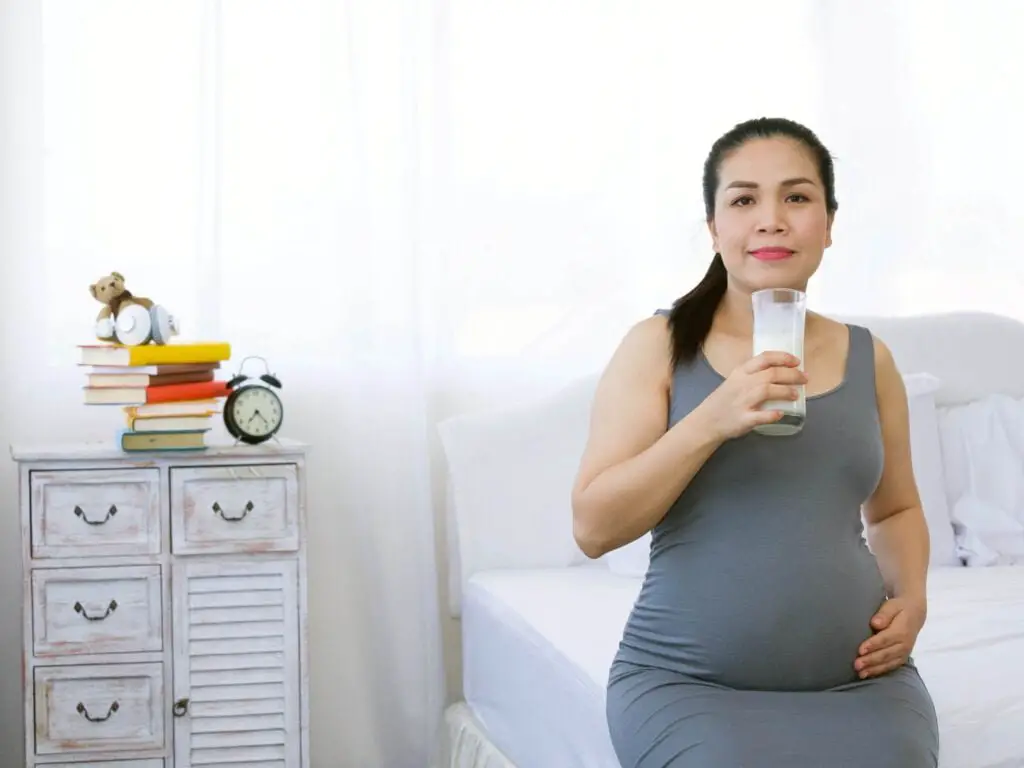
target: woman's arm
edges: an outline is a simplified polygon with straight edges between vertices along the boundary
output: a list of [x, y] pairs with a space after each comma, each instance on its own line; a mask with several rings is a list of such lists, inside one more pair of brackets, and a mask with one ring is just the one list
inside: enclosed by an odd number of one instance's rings
[[909, 410], [904, 383], [889, 349], [880, 340], [875, 339], [876, 374], [876, 392], [885, 458], [883, 472], [879, 485], [865, 505], [868, 542], [878, 562], [890, 596], [925, 601], [927, 571], [930, 548], [929, 536], [912, 467], [909, 431]]
[[701, 414], [695, 411], [667, 430], [671, 376], [670, 337], [666, 318], [655, 316], [636, 324], [626, 335], [600, 379], [592, 407], [589, 436], [572, 493], [574, 536], [582, 551], [593, 559], [637, 539], [656, 525], [721, 441], [713, 431], [700, 423]]
[[912, 467], [909, 431], [909, 411], [904, 383], [888, 348], [876, 338], [875, 343], [876, 375], [876, 392], [885, 457], [882, 477], [878, 486], [865, 505], [868, 543], [876, 558], [890, 597], [870, 620], [874, 634], [861, 645], [854, 666], [861, 678], [881, 675], [903, 665], [909, 657], [927, 615], [926, 582], [930, 547], [929, 536]]

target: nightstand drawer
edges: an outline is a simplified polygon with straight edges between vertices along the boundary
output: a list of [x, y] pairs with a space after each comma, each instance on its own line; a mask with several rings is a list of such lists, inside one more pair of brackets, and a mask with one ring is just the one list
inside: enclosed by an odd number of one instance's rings
[[158, 469], [132, 469], [35, 471], [31, 473], [31, 495], [32, 557], [39, 558], [138, 555], [159, 554], [161, 546], [160, 521], [160, 482]]
[[55, 763], [46, 763], [46, 768], [165, 768], [165, 762], [159, 758], [154, 759], [105, 761], [95, 762]]
[[40, 755], [129, 750], [160, 749], [164, 747], [164, 675], [161, 663], [140, 664], [39, 667], [35, 669], [35, 752]]
[[160, 565], [134, 567], [51, 569], [37, 569], [32, 572], [34, 650], [37, 656], [62, 656], [66, 655], [158, 651], [162, 650], [162, 590]]
[[295, 464], [263, 464], [213, 467], [175, 467], [170, 470], [173, 551], [177, 554], [274, 552], [297, 551], [299, 544], [299, 513], [298, 472]]

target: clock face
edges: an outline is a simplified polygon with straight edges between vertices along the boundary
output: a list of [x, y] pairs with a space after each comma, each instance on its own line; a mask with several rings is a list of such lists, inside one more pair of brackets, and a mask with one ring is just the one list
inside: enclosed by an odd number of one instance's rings
[[239, 391], [231, 406], [231, 417], [238, 430], [244, 435], [257, 438], [268, 437], [276, 432], [282, 423], [283, 411], [279, 398], [273, 391], [261, 386], [251, 386]]

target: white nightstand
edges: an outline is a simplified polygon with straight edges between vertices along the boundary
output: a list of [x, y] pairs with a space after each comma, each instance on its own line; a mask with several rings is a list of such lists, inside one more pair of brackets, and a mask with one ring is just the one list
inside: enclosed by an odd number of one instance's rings
[[23, 672], [26, 765], [102, 768], [180, 768], [241, 763], [270, 768], [309, 768], [305, 489], [306, 446], [285, 440], [257, 446], [223, 446], [196, 453], [124, 454], [108, 443], [11, 449], [18, 465], [23, 557]]

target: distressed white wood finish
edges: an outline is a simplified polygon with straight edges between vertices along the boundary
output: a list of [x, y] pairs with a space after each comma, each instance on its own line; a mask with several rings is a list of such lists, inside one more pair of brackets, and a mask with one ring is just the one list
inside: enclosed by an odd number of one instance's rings
[[212, 467], [172, 468], [171, 473], [171, 515], [173, 551], [179, 554], [294, 551], [299, 547], [299, 535], [297, 515], [298, 499], [298, 477], [295, 465], [267, 464], [242, 467]]
[[130, 567], [42, 569], [33, 571], [34, 647], [37, 656], [42, 657], [90, 653], [106, 653], [160, 651], [163, 645], [162, 624], [163, 605], [160, 565]]
[[298, 577], [295, 560], [263, 560], [260, 564], [176, 561], [173, 575], [175, 615], [180, 617], [174, 632], [175, 659], [174, 680], [176, 694], [189, 698], [189, 716], [175, 719], [176, 766], [222, 764], [229, 754], [235, 760], [262, 765], [299, 766], [299, 743], [287, 735], [299, 731], [299, 679], [289, 671], [298, 668]]
[[187, 768], [204, 766], [278, 768], [309, 768], [308, 641], [306, 578], [305, 445], [283, 439], [259, 446], [217, 446], [201, 453], [127, 454], [106, 443], [11, 449], [19, 468], [22, 526], [25, 765], [55, 768]]
[[165, 719], [163, 715], [164, 683], [162, 664], [158, 662], [147, 664], [133, 664], [36, 667], [34, 671], [36, 750], [39, 754], [62, 754], [119, 749], [160, 749], [164, 744]]
[[109, 555], [158, 554], [161, 548], [159, 525], [159, 473], [154, 469], [134, 469], [76, 470], [52, 472], [34, 472], [31, 478], [31, 513], [33, 558], [79, 557]]

